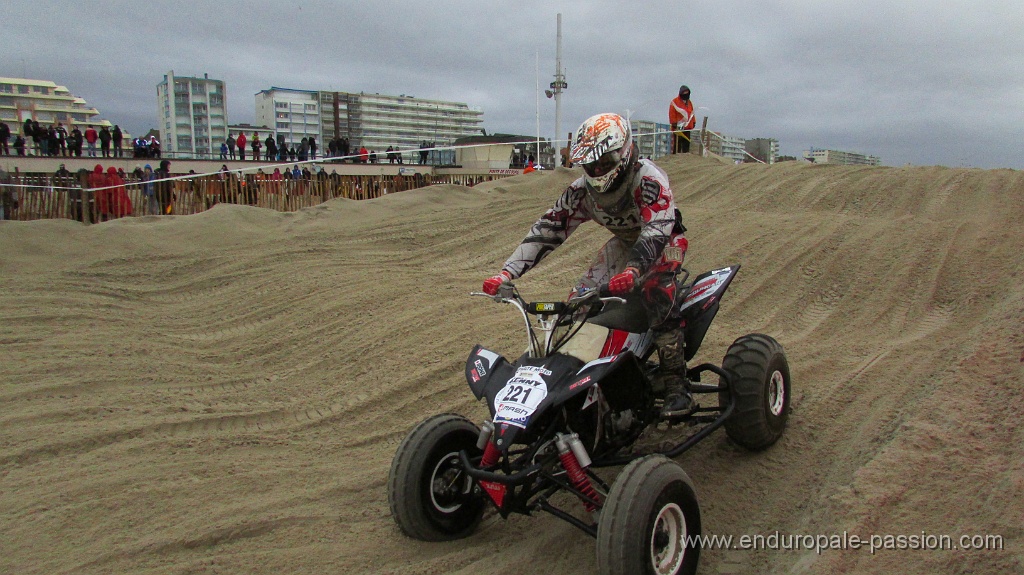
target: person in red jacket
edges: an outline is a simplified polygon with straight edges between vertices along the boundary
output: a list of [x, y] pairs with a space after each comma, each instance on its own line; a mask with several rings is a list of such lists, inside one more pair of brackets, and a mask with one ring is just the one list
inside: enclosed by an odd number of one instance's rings
[[236, 140], [236, 145], [238, 149], [239, 155], [239, 160], [245, 161], [245, 151], [246, 147], [247, 139], [243, 131]]
[[669, 123], [673, 131], [672, 140], [672, 153], [689, 153], [691, 132], [695, 125], [695, 117], [693, 113], [693, 105], [690, 99], [690, 89], [684, 85], [679, 88], [678, 96], [671, 101], [669, 109]]
[[127, 193], [124, 180], [113, 166], [107, 167], [107, 186], [114, 186], [107, 189], [108, 209], [108, 213], [111, 219], [115, 219], [131, 215], [133, 211], [133, 207], [130, 198]]
[[87, 144], [88, 152], [89, 157], [96, 157], [96, 143], [99, 139], [97, 131], [90, 124], [84, 134], [84, 138]]
[[97, 189], [100, 188], [105, 188], [107, 184], [107, 178], [101, 165], [97, 164], [94, 168], [93, 172], [88, 175], [87, 184], [91, 191], [92, 195], [92, 200], [95, 206], [95, 211], [90, 210], [93, 220], [104, 221], [109, 208], [109, 195], [107, 189]]

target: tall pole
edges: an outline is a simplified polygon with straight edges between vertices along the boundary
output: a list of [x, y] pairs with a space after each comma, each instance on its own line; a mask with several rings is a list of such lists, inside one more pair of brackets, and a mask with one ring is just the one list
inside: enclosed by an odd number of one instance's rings
[[[560, 140], [562, 132], [561, 125], [561, 96], [563, 89], [567, 89], [567, 84], [565, 80], [565, 76], [562, 70], [561, 57], [562, 59], [562, 44], [561, 13], [557, 13], [557, 31], [556, 60], [555, 81], [551, 83], [550, 87], [553, 91], [555, 103], [555, 140]], [[560, 148], [556, 143], [556, 151]]]
[[535, 163], [540, 164], [540, 116], [539, 112], [540, 102], [539, 95], [540, 97], [539, 68], [539, 49], [536, 53], [535, 73], [536, 79], [536, 150]]

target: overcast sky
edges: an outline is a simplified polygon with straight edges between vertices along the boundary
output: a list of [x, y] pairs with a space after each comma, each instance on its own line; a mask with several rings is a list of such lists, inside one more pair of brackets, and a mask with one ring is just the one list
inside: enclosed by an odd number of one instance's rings
[[[593, 113], [611, 111], [666, 123], [668, 104], [683, 83], [690, 86], [699, 117], [708, 116], [708, 128], [736, 137], [775, 137], [783, 154], [799, 156], [810, 147], [839, 149], [880, 156], [885, 165], [912, 164], [1024, 169], [1024, 7], [1020, 0], [782, 1], [514, 1], [449, 0], [406, 2], [377, 0], [276, 2], [95, 1], [8, 0], [0, 42], [0, 76], [51, 80], [99, 109], [103, 117], [139, 135], [157, 126], [156, 86], [170, 69], [180, 76], [208, 76], [226, 82], [230, 123], [252, 123], [255, 119], [254, 94], [271, 87], [405, 95], [465, 103], [484, 110], [483, 127], [490, 133], [537, 134], [537, 60], [541, 91], [553, 80], [556, 56], [556, 14], [562, 13], [562, 61], [569, 87], [561, 98], [563, 135]], [[547, 139], [555, 135], [555, 102], [539, 95], [540, 134]]]

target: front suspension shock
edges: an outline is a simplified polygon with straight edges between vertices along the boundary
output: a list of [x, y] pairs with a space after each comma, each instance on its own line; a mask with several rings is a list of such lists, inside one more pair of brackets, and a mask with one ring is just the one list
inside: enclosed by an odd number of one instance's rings
[[[555, 441], [561, 463], [567, 474], [569, 481], [585, 498], [581, 498], [583, 505], [589, 513], [596, 509], [595, 501], [599, 501], [599, 495], [593, 486], [589, 478], [582, 468], [590, 464], [590, 459], [584, 447], [575, 434], [570, 435], [558, 434]], [[579, 458], [577, 455], [577, 451], [581, 452]]]

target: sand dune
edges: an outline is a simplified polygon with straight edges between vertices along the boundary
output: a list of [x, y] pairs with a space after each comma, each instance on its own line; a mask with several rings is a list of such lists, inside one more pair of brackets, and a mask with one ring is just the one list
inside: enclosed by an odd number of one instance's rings
[[[3, 222], [0, 232], [0, 573], [522, 573], [538, 568], [562, 575], [594, 572], [594, 540], [553, 517], [486, 519], [477, 535], [457, 543], [425, 544], [402, 537], [390, 517], [384, 486], [393, 452], [410, 427], [428, 415], [453, 410], [479, 421], [487, 413], [465, 386], [461, 367], [472, 345], [481, 342], [514, 356], [523, 346], [518, 317], [508, 308], [465, 295], [496, 269], [575, 172], [559, 169], [467, 188], [438, 186], [363, 202], [340, 200], [292, 214], [224, 204], [200, 215], [125, 219], [87, 227], [70, 221]], [[734, 166], [688, 156], [663, 160], [692, 241], [686, 264], [694, 273], [725, 264], [743, 264], [698, 359], [717, 363], [734, 337], [756, 331], [772, 334], [785, 346], [794, 372], [794, 410], [784, 439], [762, 454], [745, 453], [719, 433], [678, 459], [697, 484], [708, 534], [897, 534], [1001, 535], [1004, 550], [986, 551], [704, 551], [700, 573], [1024, 573], [1024, 399], [1024, 174], [1007, 170], [817, 166], [797, 163]], [[518, 285], [534, 297], [561, 297], [609, 234], [589, 223]]]

